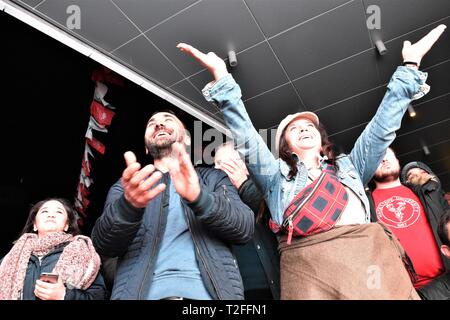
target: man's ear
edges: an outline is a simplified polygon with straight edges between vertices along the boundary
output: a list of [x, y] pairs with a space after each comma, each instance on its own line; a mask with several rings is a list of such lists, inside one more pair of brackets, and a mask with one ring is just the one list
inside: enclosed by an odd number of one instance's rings
[[442, 245], [441, 244], [440, 249], [443, 255], [450, 259], [450, 247], [446, 245]]
[[147, 156], [149, 152], [147, 147], [145, 147], [145, 153]]

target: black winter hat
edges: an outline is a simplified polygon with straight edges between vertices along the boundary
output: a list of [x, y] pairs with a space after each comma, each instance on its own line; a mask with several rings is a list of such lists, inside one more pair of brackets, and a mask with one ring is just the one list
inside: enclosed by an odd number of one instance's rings
[[419, 168], [425, 171], [430, 174], [434, 175], [434, 174], [430, 167], [429, 167], [425, 164], [422, 162], [416, 161], [406, 164], [402, 169], [400, 178], [402, 183], [406, 183], [408, 171], [414, 168]]

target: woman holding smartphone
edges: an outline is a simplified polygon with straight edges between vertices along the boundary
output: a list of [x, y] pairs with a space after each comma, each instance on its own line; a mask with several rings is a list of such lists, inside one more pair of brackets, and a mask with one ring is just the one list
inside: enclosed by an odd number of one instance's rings
[[105, 299], [106, 291], [103, 279], [99, 273], [100, 265], [100, 258], [88, 237], [79, 235], [80, 231], [77, 224], [75, 212], [65, 199], [53, 198], [40, 201], [31, 208], [27, 221], [19, 239], [15, 243], [12, 249], [2, 260], [0, 266], [0, 300], [33, 300], [37, 299], [46, 300], [76, 300]]

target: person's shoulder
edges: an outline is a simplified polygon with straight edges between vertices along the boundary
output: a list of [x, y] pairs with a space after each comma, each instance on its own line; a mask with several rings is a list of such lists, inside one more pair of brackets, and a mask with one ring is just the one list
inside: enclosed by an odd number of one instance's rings
[[335, 162], [338, 167], [338, 168], [342, 168], [345, 165], [352, 165], [353, 167], [353, 163], [351, 158], [349, 154], [341, 153], [335, 157]]
[[209, 165], [197, 164], [199, 165], [195, 165], [195, 167], [194, 167], [196, 171], [203, 174], [204, 173], [213, 172], [211, 171], [215, 171], [219, 170]]
[[118, 178], [114, 184], [110, 186], [111, 190], [113, 188], [121, 187], [120, 188], [124, 187], [122, 185], [122, 177], [121, 177], [119, 178]]
[[432, 192], [440, 188], [440, 183], [439, 183], [436, 181], [431, 179], [421, 184], [405, 183], [404, 185], [414, 191], [418, 193], [421, 192], [428, 192], [426, 193]]
[[336, 161], [340, 159], [340, 160], [350, 158], [350, 155], [345, 153], [341, 153], [339, 154], [335, 157], [335, 159]]
[[209, 179], [218, 178], [224, 176], [226, 176], [226, 173], [223, 171], [210, 166], [197, 165], [195, 168], [201, 179]]

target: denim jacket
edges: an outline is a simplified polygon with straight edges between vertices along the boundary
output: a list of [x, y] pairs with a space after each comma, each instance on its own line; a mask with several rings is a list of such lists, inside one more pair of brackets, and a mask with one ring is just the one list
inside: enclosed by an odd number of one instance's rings
[[[275, 158], [253, 126], [241, 98], [241, 89], [229, 73], [213, 84], [209, 84], [203, 89], [203, 93], [207, 100], [218, 106], [223, 114], [225, 122], [232, 134], [239, 153], [243, 156], [253, 180], [263, 193], [273, 220], [281, 225], [284, 211], [294, 196], [307, 184], [308, 170], [302, 161], [297, 161], [298, 173], [293, 179], [288, 179], [289, 167], [283, 160]], [[363, 187], [369, 182], [385, 154], [386, 150], [396, 137], [395, 133], [400, 127], [402, 118], [411, 100], [419, 98], [428, 92], [429, 86], [424, 83], [428, 74], [408, 67], [399, 66], [389, 82], [386, 93], [375, 115], [365, 128], [355, 143], [351, 153], [339, 155], [336, 160], [337, 174], [341, 183], [351, 189], [364, 205], [366, 222], [370, 223], [370, 206]]]

